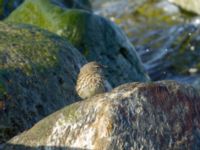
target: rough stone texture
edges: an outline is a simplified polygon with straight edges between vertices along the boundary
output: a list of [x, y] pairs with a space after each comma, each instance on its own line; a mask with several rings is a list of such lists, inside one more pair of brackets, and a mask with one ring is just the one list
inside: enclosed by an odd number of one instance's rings
[[[78, 9], [82, 9], [90, 11], [92, 11], [92, 8], [90, 3], [89, 0], [45, 0], [63, 9], [74, 8]], [[0, 0], [0, 19], [4, 19], [6, 17], [15, 9], [25, 0]]]
[[11, 12], [23, 2], [23, 0], [0, 0], [0, 19], [2, 19], [9, 15]]
[[200, 15], [200, 0], [169, 0], [169, 1], [174, 3], [178, 5], [184, 9], [195, 13]]
[[29, 128], [40, 119], [66, 105], [78, 100], [75, 89], [76, 78], [80, 68], [86, 61], [79, 51], [69, 44], [67, 40], [47, 31], [42, 30], [35, 27], [24, 25], [13, 25], [0, 22], [0, 143], [5, 141], [25, 129]]
[[[87, 59], [89, 61], [95, 60], [103, 64], [108, 65], [108, 71], [106, 75], [112, 86], [116, 86], [126, 82], [137, 81], [147, 81], [149, 80], [148, 76], [145, 72], [142, 65], [140, 60], [134, 48], [120, 28], [113, 23], [109, 21], [104, 18], [85, 11], [77, 10], [68, 10], [64, 11], [48, 3], [40, 4], [45, 2], [44, 1], [38, 0], [32, 1], [28, 0], [19, 8], [14, 11], [9, 17], [6, 21], [13, 22], [20, 22], [32, 24], [36, 25], [49, 30], [60, 35], [67, 37], [70, 42], [74, 44]], [[30, 14], [30, 8], [34, 8], [32, 12]]]
[[87, 100], [75, 103], [60, 110], [49, 116], [36, 124], [34, 127], [18, 136], [11, 139], [3, 148], [5, 150], [22, 150], [28, 147], [37, 150], [44, 150], [42, 149], [54, 150], [67, 148], [94, 149], [105, 149], [110, 150], [123, 149], [180, 149], [185, 150], [192, 149], [197, 150], [200, 145], [200, 95], [196, 90], [189, 86], [179, 84], [173, 81], [163, 81], [161, 82], [145, 84], [139, 83], [132, 83], [123, 85], [113, 90], [112, 92], [98, 95]]
[[[169, 26], [159, 25], [161, 26], [156, 25], [152, 25], [152, 28], [148, 25], [140, 26], [141, 30], [139, 32], [138, 26], [134, 27], [130, 30], [131, 31], [131, 41], [134, 43], [148, 73], [152, 80], [160, 80], [167, 79], [176, 80], [185, 83], [191, 83], [193, 79], [194, 79], [200, 75], [200, 43], [200, 26], [196, 26], [192, 24], [180, 24], [182, 25]], [[136, 38], [138, 37], [145, 37], [143, 38]], [[157, 26], [157, 28], [153, 27], [153, 26]]]

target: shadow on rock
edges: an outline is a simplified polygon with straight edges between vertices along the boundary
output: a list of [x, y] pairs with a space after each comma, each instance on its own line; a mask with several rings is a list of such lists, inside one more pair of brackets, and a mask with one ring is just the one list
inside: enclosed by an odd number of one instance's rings
[[[49, 150], [84, 150], [80, 148], [65, 147], [67, 146], [63, 147], [51, 146], [45, 146], [31, 147], [23, 145], [17, 145], [11, 144], [7, 144], [5, 148], [3, 149], [7, 148], [5, 149], [16, 150], [44, 150], [48, 149]], [[1, 146], [0, 145], [0, 150], [3, 150]], [[90, 150], [88, 149], [83, 149], [86, 150]]]

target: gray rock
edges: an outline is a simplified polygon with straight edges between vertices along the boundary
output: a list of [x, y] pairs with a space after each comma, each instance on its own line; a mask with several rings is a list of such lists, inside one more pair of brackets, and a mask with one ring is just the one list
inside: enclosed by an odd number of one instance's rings
[[189, 86], [179, 84], [173, 81], [163, 81], [161, 82], [145, 84], [139, 83], [132, 83], [123, 85], [108, 93], [97, 95], [85, 101], [78, 102], [65, 107], [37, 123], [33, 128], [13, 138], [4, 145], [3, 150], [22, 150], [30, 147], [34, 150], [42, 150], [47, 149], [51, 150], [70, 149], [105, 149], [110, 150], [123, 149], [180, 149], [184, 150], [191, 149], [198, 150], [200, 143], [200, 121], [199, 117], [200, 107], [200, 94], [196, 90]]
[[175, 6], [177, 5], [171, 3], [167, 1], [160, 1], [162, 2], [158, 2], [155, 6], [156, 8], [164, 10], [167, 14], [171, 15], [175, 15], [179, 13], [180, 13], [180, 11], [178, 7], [179, 6]]
[[[64, 36], [86, 57], [88, 61], [97, 61], [108, 66], [108, 71], [106, 74], [107, 77], [112, 86], [116, 86], [125, 83], [133, 81], [140, 81], [142, 82], [149, 81], [149, 78], [144, 69], [139, 57], [138, 56], [135, 49], [121, 29], [118, 26], [104, 18], [93, 14], [86, 11], [78, 10], [71, 10], [63, 11], [58, 8], [53, 6], [47, 1], [41, 0], [37, 0], [33, 1], [27, 0], [21, 7], [17, 9], [8, 17], [6, 21], [10, 22], [25, 23], [36, 25], [42, 28], [47, 29], [62, 36]], [[29, 6], [36, 8], [39, 11], [30, 13]]]
[[196, 89], [200, 91], [200, 78], [197, 78], [192, 84]]
[[57, 110], [66, 105], [76, 101], [78, 98], [75, 91], [76, 78], [80, 68], [86, 61], [84, 57], [72, 45], [68, 43], [66, 39], [49, 32], [31, 26], [23, 25], [13, 25], [0, 22], [0, 96], [0, 143], [4, 142], [25, 129], [30, 128], [32, 125], [45, 116]]
[[91, 0], [92, 5], [95, 11], [95, 13], [100, 15], [112, 18], [114, 16], [118, 17], [124, 15], [125, 13], [129, 14], [136, 10], [137, 8], [146, 2], [148, 1], [146, 0]]
[[188, 11], [194, 12], [195, 13], [199, 15], [200, 15], [200, 0], [189, 0], [191, 1], [185, 0], [169, 0], [169, 1], [174, 3], [178, 5], [184, 9]]
[[[155, 29], [150, 30], [144, 32], [143, 30], [139, 31], [134, 31], [130, 34], [133, 34], [132, 40], [135, 44], [139, 54], [141, 58], [148, 73], [153, 80], [172, 79], [177, 81], [190, 83], [194, 76], [199, 76], [200, 72], [200, 59], [199, 55], [200, 51], [199, 46], [200, 48], [199, 40], [200, 42], [200, 27], [192, 24], [182, 24], [180, 25], [176, 25], [171, 27], [167, 27], [166, 26], [164, 30], [163, 27], [159, 26]], [[139, 39], [136, 37], [140, 37], [140, 36], [144, 38]], [[145, 31], [145, 26], [143, 27]]]
[[[67, 9], [71, 8], [82, 9], [90, 11], [92, 11], [92, 7], [89, 1], [90, 0], [49, 0], [49, 2], [53, 4], [58, 6], [63, 9]], [[21, 5], [24, 1], [25, 0], [0, 0], [0, 19], [4, 19], [5, 18], [14, 10]]]
[[[106, 77], [113, 87], [115, 87], [121, 84], [129, 82], [136, 81], [144, 82], [149, 81], [149, 77], [144, 70], [142, 63], [133, 45], [131, 44], [126, 36], [120, 28], [113, 23], [109, 21], [104, 18], [87, 12], [83, 12], [75, 10], [71, 10], [66, 13], [65, 19], [67, 20], [65, 26], [62, 30], [62, 35], [67, 37], [72, 44], [85, 56], [88, 61], [93, 61], [95, 60], [103, 64], [108, 66], [106, 74]], [[74, 21], [69, 21], [74, 19], [75, 17], [77, 19]]]
[[[131, 14], [126, 12], [121, 9], [117, 10], [122, 11], [123, 15], [118, 18], [118, 12], [112, 16], [112, 19], [116, 21], [126, 32], [130, 40], [134, 45], [149, 75], [152, 80], [156, 80], [171, 79], [183, 82], [190, 80], [193, 80], [193, 76], [200, 76], [200, 59], [199, 55], [200, 51], [199, 46], [200, 21], [199, 17], [194, 17], [193, 15], [186, 13], [186, 14], [181, 11], [178, 13], [177, 7], [174, 7], [175, 4], [173, 4], [167, 1], [148, 1], [135, 10], [137, 11], [133, 10]], [[125, 1], [121, 0], [122, 1], [125, 3]]]

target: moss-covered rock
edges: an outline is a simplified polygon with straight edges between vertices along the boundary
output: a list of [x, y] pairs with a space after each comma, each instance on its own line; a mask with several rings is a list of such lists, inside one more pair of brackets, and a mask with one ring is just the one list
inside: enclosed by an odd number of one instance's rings
[[70, 105], [45, 118], [29, 130], [13, 138], [7, 142], [3, 148], [5, 150], [44, 150], [49, 149], [53, 150], [70, 149], [111, 150], [116, 150], [132, 149], [136, 150], [141, 149], [181, 149], [185, 150], [190, 149], [198, 150], [200, 143], [199, 139], [200, 109], [200, 94], [196, 90], [189, 86], [179, 84], [173, 81], [163, 81], [159, 82], [146, 84], [138, 83], [131, 83], [123, 85], [106, 94], [100, 94], [90, 98], [90, 99]]
[[[103, 64], [108, 65], [108, 72], [106, 73], [109, 81], [114, 86], [127, 82], [134, 81], [148, 81], [149, 79], [144, 70], [140, 60], [134, 48], [120, 28], [113, 23], [109, 21], [104, 18], [85, 11], [79, 10], [63, 10], [47, 2], [47, 0], [35, 0], [33, 1], [27, 0], [23, 5], [16, 10], [8, 17], [6, 21], [13, 22], [33, 24], [38, 26], [49, 30], [60, 35], [67, 37], [69, 41], [79, 49], [82, 54], [90, 61], [95, 60], [100, 62]], [[30, 9], [32, 10], [32, 13], [29, 13]]]
[[[88, 10], [88, 11], [92, 11], [92, 7], [89, 0], [46, 0], [50, 3], [54, 5], [56, 5], [61, 8], [64, 9], [72, 8]], [[23, 2], [25, 1], [23, 0], [0, 0], [0, 19], [2, 19], [6, 17], [14, 10]], [[33, 10], [28, 10], [31, 11]]]
[[31, 127], [36, 122], [45, 116], [64, 106], [77, 100], [77, 96], [74, 88], [76, 80], [76, 77], [80, 67], [86, 62], [82, 55], [71, 45], [67, 42], [66, 38], [62, 38], [54, 34], [31, 26], [23, 25], [14, 25], [0, 22], [0, 96], [0, 101], [3, 106], [0, 110], [0, 143], [5, 141], [21, 131]]

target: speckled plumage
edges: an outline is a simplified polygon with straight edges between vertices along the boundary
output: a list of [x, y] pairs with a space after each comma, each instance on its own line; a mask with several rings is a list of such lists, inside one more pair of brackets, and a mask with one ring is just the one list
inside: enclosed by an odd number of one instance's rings
[[88, 98], [97, 94], [98, 94], [102, 93], [106, 91], [105, 84], [105, 80], [104, 78], [102, 65], [101, 65], [96, 62], [92, 62], [85, 64], [80, 70], [80, 72], [77, 79], [76, 90], [79, 96], [83, 99]]

